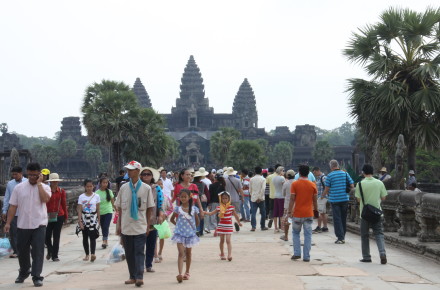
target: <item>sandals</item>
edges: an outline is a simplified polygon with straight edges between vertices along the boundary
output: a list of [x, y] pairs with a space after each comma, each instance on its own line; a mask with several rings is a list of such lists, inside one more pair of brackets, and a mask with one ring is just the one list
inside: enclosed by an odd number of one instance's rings
[[161, 261], [159, 257], [155, 257], [154, 259], [154, 263], [161, 263]]
[[96, 255], [92, 254], [91, 257], [90, 261], [93, 262], [96, 260]]
[[158, 255], [159, 260], [162, 261], [163, 260], [162, 255]]
[[230, 257], [228, 257], [228, 261], [232, 261], [232, 256]]
[[220, 254], [219, 255], [221, 260], [226, 260], [226, 257], [224, 255]]
[[176, 276], [176, 278], [178, 282], [178, 283], [182, 283], [183, 279], [182, 274], [181, 276], [180, 274]]
[[86, 255], [84, 259], [83, 257], [83, 261], [88, 261], [89, 259], [89, 255]]
[[183, 280], [189, 280], [190, 276], [190, 272], [189, 274], [188, 272], [183, 275]]

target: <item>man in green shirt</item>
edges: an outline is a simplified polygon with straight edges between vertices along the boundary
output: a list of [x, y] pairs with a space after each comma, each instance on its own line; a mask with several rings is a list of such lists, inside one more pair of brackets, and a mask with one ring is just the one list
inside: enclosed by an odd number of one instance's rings
[[[381, 209], [381, 201], [386, 199], [387, 193], [383, 182], [377, 179], [373, 178], [373, 167], [369, 164], [365, 164], [362, 169], [362, 172], [365, 178], [357, 185], [355, 191], [355, 195], [360, 205], [360, 213], [362, 213], [363, 207], [362, 199], [359, 184], [362, 184], [362, 190], [365, 203]], [[369, 227], [373, 229], [380, 256], [381, 264], [386, 264], [387, 262], [384, 239], [382, 219], [375, 223], [371, 223], [361, 218], [361, 222], [360, 226], [362, 251], [363, 258], [359, 261], [368, 263], [372, 261], [371, 258], [369, 244]]]

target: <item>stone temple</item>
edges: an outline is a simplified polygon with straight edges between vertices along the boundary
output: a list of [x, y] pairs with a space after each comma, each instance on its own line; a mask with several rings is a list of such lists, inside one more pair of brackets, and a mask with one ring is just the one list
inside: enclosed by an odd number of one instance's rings
[[[281, 141], [290, 142], [295, 147], [292, 165], [313, 160], [312, 154], [316, 141], [315, 125], [307, 125], [296, 126], [295, 133], [291, 132], [287, 126], [276, 127], [273, 134], [268, 134], [264, 128], [259, 128], [255, 94], [248, 79], [243, 80], [236, 94], [232, 107], [232, 113], [215, 113], [213, 108], [209, 106], [209, 100], [205, 95], [205, 90], [201, 72], [193, 56], [190, 56], [181, 78], [180, 95], [176, 100], [176, 105], [172, 107], [170, 114], [162, 114], [167, 124], [166, 129], [167, 133], [179, 142], [182, 158], [176, 165], [181, 166], [191, 165], [196, 167], [203, 165], [208, 167], [214, 163], [210, 158], [210, 137], [222, 127], [231, 127], [240, 131], [243, 139], [266, 139], [271, 146]], [[137, 78], [132, 89], [138, 98], [140, 106], [148, 108], [154, 108], [147, 92], [141, 80]], [[346, 146], [350, 148], [341, 148], [335, 152], [339, 160], [345, 160], [351, 164], [352, 156], [351, 157], [352, 147]]]

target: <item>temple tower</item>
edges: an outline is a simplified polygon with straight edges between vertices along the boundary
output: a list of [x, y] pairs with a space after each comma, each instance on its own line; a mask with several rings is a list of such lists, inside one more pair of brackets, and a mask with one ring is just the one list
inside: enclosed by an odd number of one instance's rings
[[258, 128], [258, 116], [256, 106], [256, 102], [254, 93], [246, 77], [238, 90], [238, 91], [235, 97], [232, 110], [232, 114], [235, 121], [235, 125], [234, 125], [236, 129]]
[[150, 98], [145, 88], [140, 79], [141, 78], [136, 78], [136, 80], [133, 86], [133, 88], [132, 90], [138, 98], [139, 105], [144, 108], [152, 108], [152, 104], [151, 103]]

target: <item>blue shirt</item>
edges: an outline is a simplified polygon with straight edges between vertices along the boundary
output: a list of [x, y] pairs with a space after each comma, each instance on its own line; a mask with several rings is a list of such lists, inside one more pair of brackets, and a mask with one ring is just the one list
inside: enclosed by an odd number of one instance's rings
[[[20, 184], [22, 182], [27, 180], [27, 178], [23, 177], [22, 177], [21, 181], [18, 182], [14, 179], [10, 180], [7, 184], [7, 185], [3, 202], [2, 214], [6, 214], [9, 208], [9, 201], [12, 193], [16, 185]], [[16, 216], [18, 216], [18, 210], [17, 208]]]
[[341, 170], [334, 170], [328, 175], [325, 181], [325, 186], [330, 188], [328, 197], [330, 202], [344, 202], [349, 200], [349, 196], [346, 192], [347, 182], [347, 178], [350, 185], [354, 183], [352, 179], [349, 174]]
[[[315, 182], [316, 180], [316, 179], [313, 173], [311, 172], [309, 172], [308, 176], [308, 180], [313, 181], [311, 182]], [[299, 173], [296, 174], [294, 179], [297, 180], [299, 179]]]

